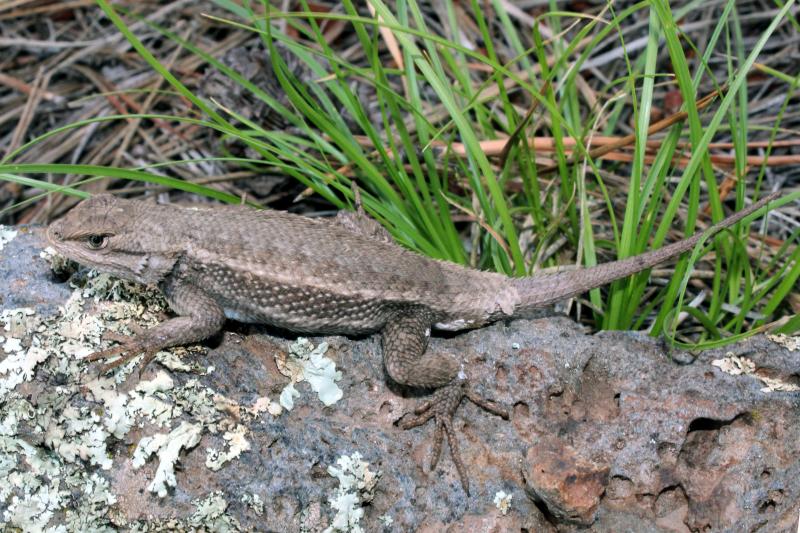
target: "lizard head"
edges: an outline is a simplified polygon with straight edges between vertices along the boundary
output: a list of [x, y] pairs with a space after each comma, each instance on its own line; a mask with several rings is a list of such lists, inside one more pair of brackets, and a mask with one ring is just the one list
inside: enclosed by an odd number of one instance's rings
[[105, 194], [82, 201], [61, 219], [51, 223], [47, 230], [47, 237], [51, 245], [60, 253], [70, 259], [103, 272], [107, 272], [122, 278], [145, 283], [157, 283], [170, 271], [176, 260], [176, 254], [167, 250], [159, 237], [163, 229], [154, 228], [146, 214], [159, 207], [137, 201], [121, 199]]

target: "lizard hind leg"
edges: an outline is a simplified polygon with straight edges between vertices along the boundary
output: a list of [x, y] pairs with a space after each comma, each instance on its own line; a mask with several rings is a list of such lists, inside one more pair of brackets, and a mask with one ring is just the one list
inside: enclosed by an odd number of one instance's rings
[[454, 357], [442, 354], [427, 354], [426, 350], [430, 334], [430, 327], [433, 322], [429, 313], [425, 309], [413, 307], [396, 313], [387, 322], [382, 332], [383, 355], [385, 367], [390, 377], [399, 384], [423, 388], [438, 388], [450, 383], [459, 375], [459, 363]]
[[425, 354], [430, 333], [430, 326], [433, 322], [428, 312], [423, 309], [414, 308], [397, 314], [388, 322], [383, 331], [383, 343], [384, 363], [390, 377], [398, 383], [422, 388], [436, 388], [432, 396], [416, 408], [413, 415], [403, 415], [398, 424], [403, 430], [419, 426], [433, 418], [435, 425], [430, 471], [435, 468], [441, 453], [443, 437], [447, 437], [448, 444], [464, 490], [469, 496], [469, 481], [453, 426], [453, 417], [459, 405], [465, 397], [477, 405], [507, 420], [509, 412], [504, 407], [483, 398], [473, 391], [466, 380], [458, 377], [459, 365], [455, 358], [441, 354]]

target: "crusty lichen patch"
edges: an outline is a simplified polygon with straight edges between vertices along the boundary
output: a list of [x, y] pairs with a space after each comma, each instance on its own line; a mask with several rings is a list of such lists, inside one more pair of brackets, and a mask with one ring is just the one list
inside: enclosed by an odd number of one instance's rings
[[300, 396], [299, 392], [295, 389], [294, 384], [303, 381], [307, 381], [325, 406], [329, 406], [341, 399], [344, 394], [336, 383], [341, 377], [341, 373], [336, 370], [335, 362], [324, 356], [329, 344], [323, 342], [315, 347], [308, 339], [301, 337], [289, 345], [289, 353], [285, 355], [281, 353], [276, 357], [276, 363], [280, 372], [291, 379], [290, 383], [284, 388], [280, 396], [280, 405], [290, 411], [294, 405], [294, 398]]
[[[206, 466], [217, 471], [250, 449], [247, 424], [262, 416], [279, 416], [284, 410], [277, 398], [260, 397], [251, 405], [242, 405], [191, 378], [178, 386], [168, 372], [160, 369], [151, 379], [137, 379], [139, 357], [121, 366], [108, 375], [97, 375], [98, 365], [89, 365], [82, 359], [111, 345], [104, 337], [109, 332], [119, 337], [156, 325], [168, 308], [159, 291], [90, 271], [55, 317], [40, 316], [33, 308], [11, 309], [0, 311], [0, 478], [8, 481], [0, 486], [0, 530], [11, 527], [27, 531], [112, 531], [124, 526], [132, 531], [191, 531], [201, 527], [219, 531], [238, 531], [239, 525], [225, 513], [227, 505], [221, 492], [198, 502], [198, 512], [183, 520], [129, 522], [114, 506], [118, 499], [103, 472], [127, 463], [134, 469], [158, 461], [145, 488], [160, 497], [167, 497], [179, 481], [175, 467], [187, 450], [200, 446], [205, 435], [219, 435], [206, 443]], [[289, 354], [278, 363], [291, 382], [308, 381], [326, 406], [340, 399], [343, 393], [335, 383], [341, 376], [332, 361], [324, 356], [328, 345], [314, 346], [304, 338], [290, 344]], [[198, 347], [186, 347], [158, 353], [157, 360], [167, 369], [182, 373], [209, 374], [215, 369], [184, 355]], [[115, 442], [130, 438], [135, 427], [137, 438], [130, 454], [112, 454]], [[46, 249], [40, 256], [67, 271], [63, 258]], [[255, 512], [263, 512], [263, 502], [254, 494], [246, 503]], [[0, 238], [13, 238], [7, 231]]]
[[[14, 309], [1, 312], [4, 358], [0, 364], [0, 477], [5, 481], [0, 488], [0, 500], [4, 509], [0, 521], [0, 527], [14, 526], [26, 531], [102, 531], [108, 529], [107, 510], [116, 500], [103, 476], [84, 467], [82, 459], [108, 469], [110, 465], [98, 416], [85, 405], [72, 401], [72, 393], [77, 389], [68, 376], [77, 374], [78, 366], [63, 350], [66, 338], [60, 335], [57, 320], [44, 320], [31, 309]], [[63, 376], [63, 383], [45, 387], [22, 389], [32, 381], [35, 373], [43, 364], [54, 382]], [[80, 505], [72, 504], [79, 499]]]
[[364, 533], [360, 521], [364, 514], [363, 505], [371, 502], [374, 497], [374, 491], [382, 473], [369, 470], [369, 463], [363, 461], [360, 452], [354, 452], [351, 456], [344, 455], [338, 458], [336, 466], [332, 465], [327, 468], [329, 475], [337, 478], [339, 485], [333, 494], [329, 499], [329, 503], [336, 513], [330, 526], [325, 529], [324, 533], [348, 532], [353, 533]]
[[227, 502], [222, 492], [216, 491], [203, 498], [192, 501], [197, 510], [190, 516], [184, 519], [168, 519], [145, 522], [141, 520], [130, 525], [130, 532], [135, 533], [177, 533], [207, 531], [226, 533], [243, 531], [237, 520], [233, 517], [227, 514]]
[[774, 376], [770, 376], [759, 373], [754, 363], [748, 358], [744, 356], [739, 356], [730, 352], [723, 358], [712, 361], [712, 365], [718, 367], [723, 372], [736, 376], [741, 375], [754, 377], [762, 382], [764, 386], [760, 390], [765, 393], [776, 392], [795, 392], [800, 391], [800, 386], [792, 382]]
[[[56, 317], [43, 317], [30, 308], [4, 310], [0, 314], [0, 478], [8, 481], [0, 486], [0, 529], [15, 527], [25, 531], [102, 531], [125, 525], [125, 519], [110, 511], [117, 499], [102, 473], [121, 461], [132, 461], [134, 467], [143, 465], [151, 455], [159, 461], [148, 489], [163, 498], [176, 483], [174, 467], [182, 451], [198, 445], [203, 435], [219, 433], [227, 444], [225, 451], [208, 450], [210, 467], [218, 469], [247, 449], [246, 429], [239, 421], [275, 411], [277, 403], [262, 398], [258, 406], [241, 406], [192, 379], [177, 387], [167, 372], [159, 371], [153, 379], [139, 381], [135, 386], [118, 387], [135, 372], [136, 360], [119, 368], [110, 376], [98, 376], [96, 366], [91, 368], [81, 359], [109, 344], [101, 339], [106, 331], [127, 335], [129, 323], [144, 328], [154, 325], [167, 306], [158, 292], [92, 272], [84, 286], [76, 289]], [[113, 457], [109, 447], [117, 439], [123, 439], [134, 426], [143, 429], [133, 457]], [[209, 509], [186, 521], [187, 529], [211, 516], [217, 522], [223, 513]], [[89, 304], [98, 307], [94, 313], [85, 312]], [[188, 365], [182, 369], [199, 370]]]
[[800, 350], [800, 335], [790, 336], [783, 334], [767, 334], [766, 337], [770, 340], [782, 346], [791, 352], [795, 351]]
[[244, 425], [238, 425], [230, 431], [226, 431], [223, 436], [227, 444], [227, 450], [220, 451], [210, 447], [207, 452], [206, 466], [212, 470], [216, 471], [221, 469], [226, 463], [239, 456], [241, 453], [250, 449], [249, 441], [245, 437], [247, 430]]
[[512, 498], [513, 500], [513, 494], [509, 494], [502, 490], [497, 492], [496, 492], [494, 497], [493, 502], [502, 515], [506, 515], [511, 508]]

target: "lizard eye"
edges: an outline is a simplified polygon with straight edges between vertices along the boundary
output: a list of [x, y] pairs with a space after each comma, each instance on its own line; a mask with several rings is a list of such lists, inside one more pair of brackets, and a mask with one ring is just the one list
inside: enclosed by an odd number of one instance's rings
[[95, 250], [103, 248], [107, 245], [108, 240], [108, 236], [104, 235], [96, 234], [92, 234], [87, 237], [86, 242], [88, 247]]

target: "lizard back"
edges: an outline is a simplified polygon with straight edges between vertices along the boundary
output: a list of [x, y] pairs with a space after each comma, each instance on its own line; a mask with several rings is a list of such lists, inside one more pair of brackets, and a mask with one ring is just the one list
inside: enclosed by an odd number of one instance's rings
[[[491, 318], [486, 311], [503, 291], [516, 293], [505, 276], [475, 271], [450, 263], [430, 259], [394, 244], [360, 235], [328, 219], [313, 219], [279, 211], [258, 211], [243, 207], [193, 209], [149, 205], [145, 217], [160, 220], [169, 217], [171, 222], [161, 235], [181, 251], [172, 275], [195, 283], [221, 304], [229, 318], [247, 322], [266, 323], [298, 331], [344, 333], [365, 333], [382, 328], [390, 314], [399, 307], [411, 305], [425, 307], [448, 329], [478, 326]], [[495, 305], [500, 314], [502, 305]], [[451, 309], [460, 310], [454, 316]]]

